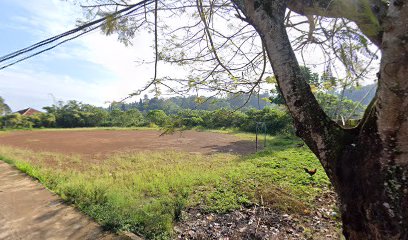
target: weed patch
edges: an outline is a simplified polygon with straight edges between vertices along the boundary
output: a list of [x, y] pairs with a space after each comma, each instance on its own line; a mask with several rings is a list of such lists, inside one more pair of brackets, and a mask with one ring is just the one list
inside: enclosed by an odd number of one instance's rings
[[[35, 152], [0, 146], [0, 160], [13, 164], [19, 169], [42, 182], [45, 186], [61, 196], [65, 200], [74, 204], [82, 211], [98, 221], [106, 228], [116, 231], [125, 230], [141, 234], [150, 239], [165, 239], [172, 236], [173, 222], [182, 220], [184, 208], [197, 207], [206, 212], [224, 213], [255, 204], [263, 204], [286, 212], [301, 213], [307, 208], [313, 208], [313, 201], [329, 182], [318, 161], [306, 147], [299, 147], [300, 141], [294, 138], [268, 136], [267, 148], [261, 152], [246, 156], [227, 154], [206, 155], [172, 151], [129, 153], [120, 153], [109, 156], [103, 161], [97, 163], [90, 161], [87, 156], [65, 155], [53, 153]], [[316, 174], [312, 177], [302, 171], [304, 167], [317, 170]], [[243, 138], [253, 138], [254, 134], [237, 134]]]

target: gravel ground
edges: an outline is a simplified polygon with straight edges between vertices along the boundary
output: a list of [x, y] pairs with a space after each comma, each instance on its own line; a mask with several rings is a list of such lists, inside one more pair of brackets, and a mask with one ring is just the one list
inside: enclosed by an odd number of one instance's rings
[[204, 214], [198, 209], [189, 209], [183, 213], [183, 221], [179, 222], [174, 228], [176, 235], [175, 239], [240, 239], [288, 239], [292, 240], [315, 239], [317, 240], [340, 239], [340, 224], [336, 210], [336, 199], [334, 193], [328, 191], [320, 198], [316, 199], [316, 203], [317, 207], [311, 211], [305, 211], [305, 214], [300, 215], [292, 214], [286, 214], [264, 206], [253, 206], [250, 208], [245, 208], [225, 214]]

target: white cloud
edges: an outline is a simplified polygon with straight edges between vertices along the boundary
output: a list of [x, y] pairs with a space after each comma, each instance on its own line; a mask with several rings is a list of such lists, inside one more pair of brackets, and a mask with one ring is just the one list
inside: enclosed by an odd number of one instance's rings
[[[0, 93], [14, 108], [20, 108], [32, 104], [39, 104], [50, 100], [47, 94], [51, 93], [64, 100], [74, 99], [102, 106], [106, 100], [119, 100], [136, 90], [141, 88], [153, 77], [153, 66], [138, 66], [135, 59], [144, 59], [148, 61], [153, 59], [153, 51], [150, 47], [152, 43], [152, 36], [141, 34], [136, 38], [134, 46], [128, 48], [118, 42], [115, 36], [106, 37], [95, 31], [47, 53], [0, 72], [0, 82], [2, 86]], [[16, 14], [7, 25], [9, 29], [21, 30], [34, 37], [39, 41], [51, 36], [64, 32], [75, 27], [76, 20], [83, 16], [79, 6], [75, 6], [66, 1], [56, 0], [38, 0], [34, 1], [18, 0], [2, 0], [2, 2], [19, 6], [30, 14], [22, 16]], [[95, 71], [95, 64], [104, 72], [110, 73], [103, 79], [85, 79], [72, 74], [76, 69], [66, 69], [54, 74], [47, 72], [47, 63], [66, 60], [66, 59], [90, 62], [93, 67], [88, 71]], [[324, 66], [317, 64], [323, 60], [317, 49], [311, 49], [305, 58], [307, 62], [317, 65], [315, 71], [321, 72]], [[162, 73], [180, 74], [175, 69], [165, 65], [159, 65]], [[0, 28], [5, 26], [0, 23]], [[33, 43], [27, 42], [27, 46]]]
[[47, 105], [51, 105], [53, 101], [49, 94], [51, 93], [56, 96], [60, 100], [66, 101], [71, 99], [86, 100], [90, 103], [101, 105], [105, 97], [96, 93], [103, 92], [100, 85], [79, 81], [68, 76], [54, 75], [43, 72], [32, 72], [32, 70], [22, 70], [20, 69], [16, 71], [0, 72], [0, 84], [2, 87], [0, 91], [0, 95], [4, 97], [9, 105], [15, 110], [21, 109], [29, 106], [39, 108]]
[[[145, 58], [152, 58], [151, 40], [145, 35], [141, 35], [135, 42], [135, 47], [126, 47], [117, 41], [115, 36], [106, 37], [96, 31], [75, 40], [65, 46], [59, 47], [46, 54], [0, 72], [0, 84], [3, 86], [0, 93], [13, 108], [20, 108], [32, 105], [51, 104], [48, 94], [52, 93], [60, 99], [65, 100], [74, 99], [102, 106], [106, 100], [118, 100], [135, 90], [139, 89], [146, 84], [153, 74], [152, 66], [137, 66], [136, 59]], [[16, 0], [12, 2], [30, 13], [28, 16], [13, 16], [14, 24], [39, 40], [61, 33], [75, 27], [76, 19], [82, 17], [79, 7], [60, 0], [38, 0], [28, 2], [24, 0]], [[74, 78], [71, 73], [76, 69], [67, 69], [55, 74], [47, 73], [47, 62], [63, 60], [64, 59], [87, 61], [99, 66], [101, 70], [108, 71], [114, 78], [104, 79], [84, 79], [79, 77]]]

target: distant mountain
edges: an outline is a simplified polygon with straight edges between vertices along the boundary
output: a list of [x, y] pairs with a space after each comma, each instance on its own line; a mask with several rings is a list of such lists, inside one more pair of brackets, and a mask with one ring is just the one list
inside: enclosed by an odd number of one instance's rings
[[[142, 112], [147, 112], [153, 110], [162, 110], [169, 114], [174, 114], [183, 109], [192, 109], [213, 111], [221, 108], [230, 109], [239, 109], [244, 111], [253, 108], [258, 109], [262, 109], [267, 106], [273, 106], [268, 100], [272, 95], [269, 93], [262, 93], [258, 95], [238, 94], [234, 95], [230, 94], [224, 97], [213, 97], [208, 99], [204, 97], [189, 96], [181, 97], [180, 96], [167, 98], [157, 98], [159, 97], [150, 98], [146, 95], [138, 101], [130, 103], [116, 103], [111, 106], [126, 111], [132, 109], [137, 109]], [[368, 105], [372, 98], [374, 97], [377, 85], [373, 84], [357, 88], [351, 88], [346, 90], [344, 95], [346, 98], [356, 102], [362, 101], [362, 105]], [[332, 92], [329, 94], [340, 94], [336, 93]]]
[[268, 93], [262, 93], [258, 95], [238, 94], [234, 95], [230, 94], [224, 97], [215, 97], [209, 98], [192, 96], [163, 98], [154, 97], [149, 99], [147, 95], [138, 101], [130, 103], [115, 103], [114, 107], [118, 108], [124, 111], [132, 109], [138, 109], [139, 111], [146, 112], [153, 110], [162, 110], [169, 114], [177, 113], [179, 110], [186, 109], [207, 110], [212, 111], [223, 108], [228, 109], [236, 109], [247, 110], [252, 108], [261, 109], [271, 105], [268, 98], [272, 96]]
[[347, 98], [351, 100], [356, 102], [360, 102], [361, 101], [363, 105], [368, 105], [374, 97], [376, 92], [377, 86], [377, 84], [371, 84], [369, 85], [368, 85], [356, 88], [355, 87], [345, 90], [344, 95]]

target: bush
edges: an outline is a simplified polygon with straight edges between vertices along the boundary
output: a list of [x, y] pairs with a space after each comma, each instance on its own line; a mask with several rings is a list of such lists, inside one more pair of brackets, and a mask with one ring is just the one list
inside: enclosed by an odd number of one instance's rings
[[199, 110], [184, 110], [178, 111], [177, 115], [172, 115], [172, 120], [169, 124], [170, 128], [187, 128], [198, 127], [210, 129], [231, 128], [237, 129], [248, 132], [256, 132], [257, 122], [265, 122], [268, 134], [293, 134], [294, 130], [291, 117], [289, 115], [284, 109], [274, 108], [265, 108], [261, 110], [251, 109], [246, 112], [236, 111], [225, 109], [221, 109], [213, 111]]
[[213, 111], [209, 111], [205, 114], [203, 118], [205, 125], [205, 127], [210, 128], [239, 128], [243, 122], [247, 119], [247, 116], [241, 112], [240, 111], [236, 111], [224, 109], [220, 109]]
[[178, 124], [184, 127], [190, 128], [193, 127], [203, 126], [205, 123], [202, 117], [207, 111], [200, 110], [196, 110], [186, 109], [184, 110], [178, 111], [176, 115], [174, 116], [173, 117], [174, 121], [178, 121]]
[[55, 127], [56, 123], [56, 120], [55, 115], [46, 113], [39, 113], [27, 117], [29, 121], [33, 124], [33, 127], [38, 128], [44, 127], [48, 128]]
[[148, 122], [153, 123], [161, 127], [163, 127], [170, 119], [168, 115], [162, 110], [152, 110], [147, 113], [146, 118], [150, 121]]
[[106, 126], [125, 127], [133, 127], [144, 126], [146, 123], [145, 119], [143, 115], [139, 110], [135, 109], [124, 111], [117, 109], [115, 109], [110, 112], [109, 117], [109, 121]]
[[30, 121], [28, 117], [20, 115], [21, 114], [11, 114], [2, 117], [2, 126], [5, 128], [32, 128], [34, 124]]
[[246, 112], [247, 117], [246, 121], [242, 124], [240, 129], [243, 131], [252, 132], [256, 132], [256, 128], [257, 122], [264, 122], [266, 125], [267, 133], [270, 134], [286, 133], [290, 133], [294, 132], [293, 127], [292, 119], [286, 111], [275, 108], [265, 108], [261, 110], [252, 109]]

